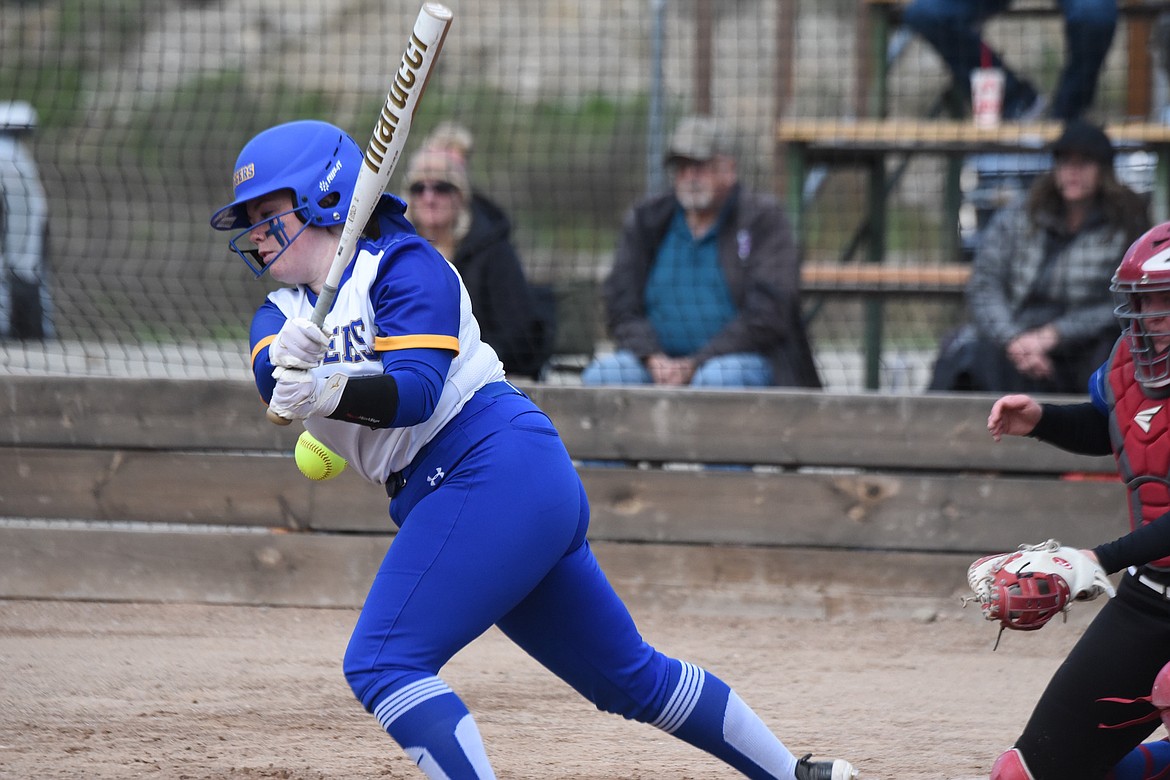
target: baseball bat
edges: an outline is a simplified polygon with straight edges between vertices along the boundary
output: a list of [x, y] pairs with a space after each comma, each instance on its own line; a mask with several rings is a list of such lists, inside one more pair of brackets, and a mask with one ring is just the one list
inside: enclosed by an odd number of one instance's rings
[[[421, 8], [370, 139], [364, 151], [364, 161], [358, 175], [337, 250], [310, 318], [317, 325], [321, 327], [335, 300], [342, 275], [354, 256], [358, 240], [385, 190], [404, 149], [414, 115], [427, 83], [435, 60], [440, 52], [453, 16], [451, 11], [441, 3], [427, 2]], [[271, 422], [287, 426], [291, 421], [269, 410], [267, 416]]]

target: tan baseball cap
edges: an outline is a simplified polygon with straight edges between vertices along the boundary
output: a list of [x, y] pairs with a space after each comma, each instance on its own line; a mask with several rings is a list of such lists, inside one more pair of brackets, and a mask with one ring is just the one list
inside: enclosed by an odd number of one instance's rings
[[706, 162], [720, 155], [732, 155], [731, 145], [714, 118], [707, 116], [692, 116], [683, 119], [674, 131], [664, 158], [667, 165], [677, 159], [683, 159]]

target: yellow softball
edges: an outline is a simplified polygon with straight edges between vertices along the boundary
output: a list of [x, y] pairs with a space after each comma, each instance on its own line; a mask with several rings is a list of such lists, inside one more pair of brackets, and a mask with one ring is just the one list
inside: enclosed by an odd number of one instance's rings
[[333, 478], [345, 470], [347, 463], [345, 459], [327, 447], [305, 430], [297, 440], [294, 452], [296, 464], [303, 475], [312, 480], [325, 480]]

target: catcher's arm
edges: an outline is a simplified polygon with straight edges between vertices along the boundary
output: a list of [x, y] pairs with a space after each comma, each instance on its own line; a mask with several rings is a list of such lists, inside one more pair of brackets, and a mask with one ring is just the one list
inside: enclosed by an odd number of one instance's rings
[[1003, 396], [995, 402], [988, 418], [987, 427], [994, 440], [999, 442], [1003, 435], [1026, 436], [1034, 430], [1042, 415], [1042, 407], [1029, 396], [1020, 394]]

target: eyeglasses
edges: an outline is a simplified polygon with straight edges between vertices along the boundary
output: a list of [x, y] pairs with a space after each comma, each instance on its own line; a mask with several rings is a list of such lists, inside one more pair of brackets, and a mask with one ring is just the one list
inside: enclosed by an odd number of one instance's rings
[[419, 196], [429, 189], [431, 191], [439, 195], [450, 195], [458, 189], [454, 184], [444, 181], [420, 181], [414, 183], [409, 186], [409, 193], [413, 196]]

